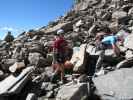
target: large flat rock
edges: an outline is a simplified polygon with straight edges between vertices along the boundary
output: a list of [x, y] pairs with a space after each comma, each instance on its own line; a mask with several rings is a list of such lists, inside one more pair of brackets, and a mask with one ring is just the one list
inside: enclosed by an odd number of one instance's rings
[[[111, 72], [106, 75], [102, 76], [100, 76], [94, 79], [94, 84], [95, 84], [99, 94], [103, 97], [114, 98], [113, 100], [129, 100], [133, 99], [133, 69], [124, 68], [122, 69]], [[107, 100], [107, 98], [105, 99]], [[110, 100], [109, 98], [108, 100]]]

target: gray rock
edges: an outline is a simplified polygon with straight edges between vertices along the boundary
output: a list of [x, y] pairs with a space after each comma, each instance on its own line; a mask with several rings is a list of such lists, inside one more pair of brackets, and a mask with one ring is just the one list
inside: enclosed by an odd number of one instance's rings
[[133, 50], [133, 34], [131, 34], [127, 36], [124, 42], [124, 45], [125, 47]]
[[3, 59], [2, 61], [3, 63], [1, 65], [3, 71], [8, 71], [9, 67], [15, 63], [17, 61], [14, 59]]
[[132, 16], [133, 18], [133, 7], [128, 11], [128, 15]]
[[127, 52], [126, 50], [126, 55], [125, 56], [127, 59], [133, 57], [133, 51], [129, 50]]
[[87, 84], [83, 83], [76, 84], [70, 83], [67, 84], [62, 86], [60, 90], [59, 89], [58, 93], [56, 97], [56, 100], [81, 100], [84, 96], [88, 96], [88, 88]]
[[20, 73], [21, 74], [16, 77], [12, 75], [9, 76], [2, 81], [0, 83], [0, 92], [1, 96], [3, 94], [16, 94], [21, 92], [19, 91], [21, 91], [23, 87], [29, 79], [29, 76], [33, 70], [33, 67], [29, 67], [25, 69]]
[[115, 11], [114, 13], [113, 11], [112, 18], [115, 19], [119, 19], [127, 16], [127, 13], [123, 11]]
[[86, 49], [87, 44], [83, 44], [78, 48], [80, 49], [75, 50], [70, 61], [74, 66], [73, 71], [76, 72], [80, 72], [81, 73], [85, 71], [86, 61], [87, 63], [86, 56], [87, 56]]
[[29, 53], [29, 55], [28, 59], [31, 65], [34, 65], [38, 67], [46, 67], [44, 66], [48, 63], [46, 63], [46, 59], [39, 53]]
[[123, 68], [128, 68], [132, 67], [133, 63], [133, 57], [126, 59], [117, 64], [116, 68], [118, 69]]
[[106, 0], [81, 0], [81, 2], [80, 2], [76, 5], [75, 5], [74, 9], [77, 10], [85, 10], [90, 7], [95, 6], [95, 7], [99, 7], [99, 8], [105, 5]]
[[55, 85], [50, 83], [51, 82], [43, 82], [41, 88], [42, 89], [47, 90], [45, 91], [49, 91], [53, 90]]
[[[133, 76], [132, 78], [133, 73], [133, 69], [131, 67], [130, 69], [126, 68], [124, 69], [122, 69], [111, 72], [103, 76], [100, 76], [94, 79], [94, 83], [98, 91], [98, 93], [102, 96], [100, 97], [105, 97], [106, 95], [106, 99], [102, 99], [105, 100], [129, 100], [133, 99], [133, 94], [132, 96], [133, 92]], [[111, 99], [112, 98], [114, 99]]]
[[88, 32], [89, 36], [95, 36], [96, 34], [97, 28], [97, 24], [96, 26], [95, 24], [91, 26]]
[[36, 95], [33, 93], [28, 93], [27, 98], [26, 96], [26, 100], [38, 100]]
[[[92, 45], [88, 45], [86, 50], [89, 54], [93, 56], [94, 54], [94, 56], [98, 56], [100, 52], [96, 50], [96, 47]], [[112, 56], [114, 54], [113, 49], [106, 49], [105, 52], [105, 56]]]

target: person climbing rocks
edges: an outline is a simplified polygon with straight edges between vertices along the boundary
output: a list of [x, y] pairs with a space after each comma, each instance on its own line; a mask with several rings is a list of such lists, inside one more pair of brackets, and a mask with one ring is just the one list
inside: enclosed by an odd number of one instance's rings
[[121, 55], [121, 52], [118, 46], [117, 47], [117, 42], [121, 42], [119, 41], [123, 42], [123, 38], [119, 35], [108, 35], [110, 36], [106, 36], [101, 38], [101, 37], [96, 39], [97, 49], [98, 49], [100, 53], [99, 52], [99, 57], [96, 64], [96, 70], [99, 71], [99, 74], [102, 68], [103, 70], [102, 65], [104, 59], [105, 51], [105, 50], [110, 48], [113, 49], [114, 53], [114, 56], [117, 57]]
[[64, 38], [63, 33], [64, 35], [64, 30], [60, 29], [58, 30], [53, 43], [53, 64], [57, 64], [57, 68], [55, 70], [54, 74], [58, 74], [60, 70], [61, 78], [61, 82], [64, 83], [64, 69], [65, 55], [66, 50], [65, 49], [67, 46], [68, 45], [66, 40]]

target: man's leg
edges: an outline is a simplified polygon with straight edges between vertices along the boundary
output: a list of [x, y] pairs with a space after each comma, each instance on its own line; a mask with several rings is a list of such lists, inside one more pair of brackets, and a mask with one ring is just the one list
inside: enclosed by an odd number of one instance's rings
[[102, 66], [103, 60], [104, 60], [105, 50], [101, 50], [99, 56], [99, 57], [96, 64], [96, 70], [100, 70]]
[[64, 64], [62, 62], [60, 65], [61, 76], [61, 80], [63, 83], [64, 79]]

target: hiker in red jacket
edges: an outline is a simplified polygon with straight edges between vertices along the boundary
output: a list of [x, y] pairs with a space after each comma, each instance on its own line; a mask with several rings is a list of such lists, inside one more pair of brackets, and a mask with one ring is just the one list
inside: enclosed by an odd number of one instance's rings
[[53, 58], [53, 64], [57, 64], [57, 69], [56, 67], [55, 74], [57, 74], [60, 70], [61, 74], [61, 81], [64, 82], [64, 69], [65, 55], [66, 49], [65, 49], [67, 46], [67, 41], [65, 40], [63, 35], [64, 31], [61, 29], [57, 31], [57, 35], [54, 40], [53, 47], [54, 58], [53, 56], [54, 60]]

